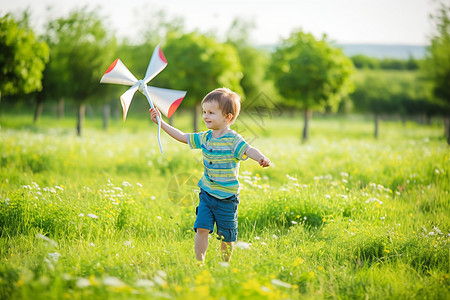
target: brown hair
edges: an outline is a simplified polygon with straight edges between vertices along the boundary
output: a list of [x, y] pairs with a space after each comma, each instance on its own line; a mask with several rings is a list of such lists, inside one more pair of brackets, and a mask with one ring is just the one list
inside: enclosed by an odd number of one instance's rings
[[218, 88], [212, 91], [206, 95], [202, 101], [202, 105], [209, 102], [217, 102], [224, 116], [228, 115], [229, 113], [233, 115], [232, 116], [231, 122], [234, 122], [238, 116], [241, 108], [240, 97], [237, 93], [234, 92], [229, 89], [224, 87], [225, 88]]

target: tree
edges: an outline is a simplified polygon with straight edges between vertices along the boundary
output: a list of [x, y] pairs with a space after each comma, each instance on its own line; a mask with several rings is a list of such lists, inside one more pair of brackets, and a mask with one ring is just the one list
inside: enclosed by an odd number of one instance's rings
[[216, 88], [225, 86], [242, 95], [243, 91], [240, 85], [240, 81], [242, 77], [242, 68], [235, 48], [230, 45], [216, 42], [213, 38], [207, 37], [195, 32], [181, 35], [175, 33], [169, 36], [163, 50], [169, 60], [169, 64], [165, 71], [159, 75], [157, 79], [161, 82], [167, 83], [168, 87], [175, 89], [187, 90], [187, 95], [182, 105], [194, 108], [193, 121], [194, 131], [198, 131], [198, 112], [200, 109], [200, 102], [207, 93]]
[[445, 107], [445, 113], [444, 118], [445, 122], [445, 131], [448, 145], [450, 142], [450, 70], [450, 6], [447, 6], [443, 3], [441, 3], [441, 7], [436, 15], [432, 17], [436, 24], [436, 33], [431, 38], [431, 44], [427, 49], [426, 62], [425, 60], [424, 68], [427, 76], [433, 84], [433, 100], [438, 102]]
[[28, 94], [42, 89], [41, 81], [46, 62], [48, 61], [49, 49], [46, 43], [39, 41], [31, 29], [26, 26], [22, 26], [11, 17], [12, 16], [8, 14], [0, 18], [0, 101], [2, 93], [5, 95], [12, 95], [20, 93]]
[[112, 55], [115, 48], [115, 39], [108, 35], [100, 17], [95, 12], [89, 12], [84, 8], [78, 11], [74, 11], [66, 18], [60, 18], [48, 23], [47, 38], [52, 46], [50, 63], [48, 76], [52, 78], [51, 83], [46, 88], [58, 93], [61, 96], [69, 97], [78, 105], [77, 134], [81, 135], [84, 122], [85, 110], [86, 101], [93, 101], [104, 98], [98, 97], [94, 97], [96, 93], [99, 93], [99, 82], [102, 75], [112, 61], [113, 57]]
[[394, 78], [385, 74], [381, 74], [378, 72], [369, 72], [371, 73], [361, 75], [359, 80], [356, 81], [356, 87], [354, 93], [351, 95], [355, 109], [360, 112], [365, 113], [370, 113], [374, 115], [374, 137], [378, 139], [379, 133], [379, 124], [380, 116], [384, 114], [398, 113], [401, 109], [400, 107], [401, 103], [402, 93], [403, 90], [399, 82], [398, 78]]
[[353, 87], [351, 78], [354, 68], [352, 61], [344, 55], [341, 49], [329, 45], [325, 36], [320, 40], [316, 40], [313, 35], [304, 33], [300, 30], [292, 33], [289, 38], [283, 40], [281, 46], [276, 49], [272, 56], [272, 62], [270, 66], [270, 73], [273, 77], [280, 94], [292, 103], [304, 110], [304, 126], [302, 138], [304, 142], [308, 137], [308, 124], [313, 110], [323, 110], [328, 107], [335, 110], [344, 96], [351, 92]]
[[272, 81], [268, 81], [266, 75], [266, 71], [270, 61], [270, 55], [262, 50], [253, 47], [250, 43], [250, 32], [255, 27], [253, 23], [240, 18], [236, 18], [230, 27], [227, 34], [227, 43], [233, 46], [237, 51], [242, 67], [242, 72], [243, 76], [240, 84], [241, 84], [246, 98], [256, 100], [263, 89], [267, 93], [268, 89], [271, 93], [273, 89]]

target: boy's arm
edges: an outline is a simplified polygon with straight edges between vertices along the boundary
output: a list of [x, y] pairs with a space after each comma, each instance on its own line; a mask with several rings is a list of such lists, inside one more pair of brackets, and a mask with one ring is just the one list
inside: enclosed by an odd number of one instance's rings
[[161, 121], [161, 128], [174, 139], [180, 142], [187, 144], [187, 134], [168, 124], [161, 118], [161, 114], [159, 112], [156, 108], [152, 108], [154, 109], [150, 109], [151, 118], [153, 122], [158, 123], [157, 121], [157, 117], [159, 117]]
[[262, 167], [266, 167], [270, 166], [271, 162], [269, 158], [266, 157], [256, 148], [249, 146], [246, 151], [245, 154], [246, 155], [250, 158], [258, 162]]

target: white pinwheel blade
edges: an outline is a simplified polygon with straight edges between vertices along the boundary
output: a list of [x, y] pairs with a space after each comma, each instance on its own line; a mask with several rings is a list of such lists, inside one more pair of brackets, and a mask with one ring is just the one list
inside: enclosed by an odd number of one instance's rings
[[155, 48], [153, 53], [145, 75], [144, 82], [147, 83], [163, 70], [167, 65], [167, 61], [159, 45], [158, 44]]
[[109, 83], [127, 85], [133, 85], [138, 81], [134, 75], [130, 72], [120, 59], [116, 59], [109, 67], [101, 79], [100, 83]]
[[158, 107], [158, 108], [166, 117], [170, 118], [176, 110], [186, 95], [186, 91], [182, 91], [169, 89], [160, 88], [149, 86], [147, 86], [147, 90], [153, 104]]
[[131, 87], [123, 94], [120, 97], [123, 110], [123, 121], [125, 122], [128, 110], [132, 100], [135, 93], [138, 89], [139, 85], [137, 84], [136, 84]]

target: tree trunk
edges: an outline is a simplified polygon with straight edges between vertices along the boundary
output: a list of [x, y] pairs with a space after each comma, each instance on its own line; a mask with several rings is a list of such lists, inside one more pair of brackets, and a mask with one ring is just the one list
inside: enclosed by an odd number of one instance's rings
[[65, 107], [64, 98], [62, 97], [60, 98], [59, 99], [57, 105], [57, 118], [60, 119], [64, 118], [64, 105]]
[[302, 137], [302, 142], [306, 142], [308, 140], [309, 136], [309, 122], [311, 118], [312, 114], [312, 110], [308, 108], [305, 108], [304, 113], [304, 125]]
[[444, 127], [445, 135], [448, 145], [450, 145], [450, 115], [445, 115], [444, 118]]
[[111, 110], [110, 103], [106, 103], [105, 101], [103, 108], [103, 130], [107, 132], [109, 120], [111, 112]]
[[38, 95], [37, 98], [37, 102], [34, 117], [34, 123], [36, 124], [41, 116], [43, 111], [44, 101], [43, 97], [42, 97]]
[[375, 114], [374, 119], [374, 138], [377, 139], [378, 139], [379, 131], [379, 115], [377, 114]]
[[198, 123], [198, 119], [199, 113], [201, 110], [201, 103], [196, 103], [194, 107], [193, 120], [193, 126], [194, 132], [198, 132], [199, 130]]
[[77, 127], [77, 135], [80, 136], [81, 136], [84, 123], [86, 106], [85, 105], [84, 103], [80, 103], [78, 109]]

